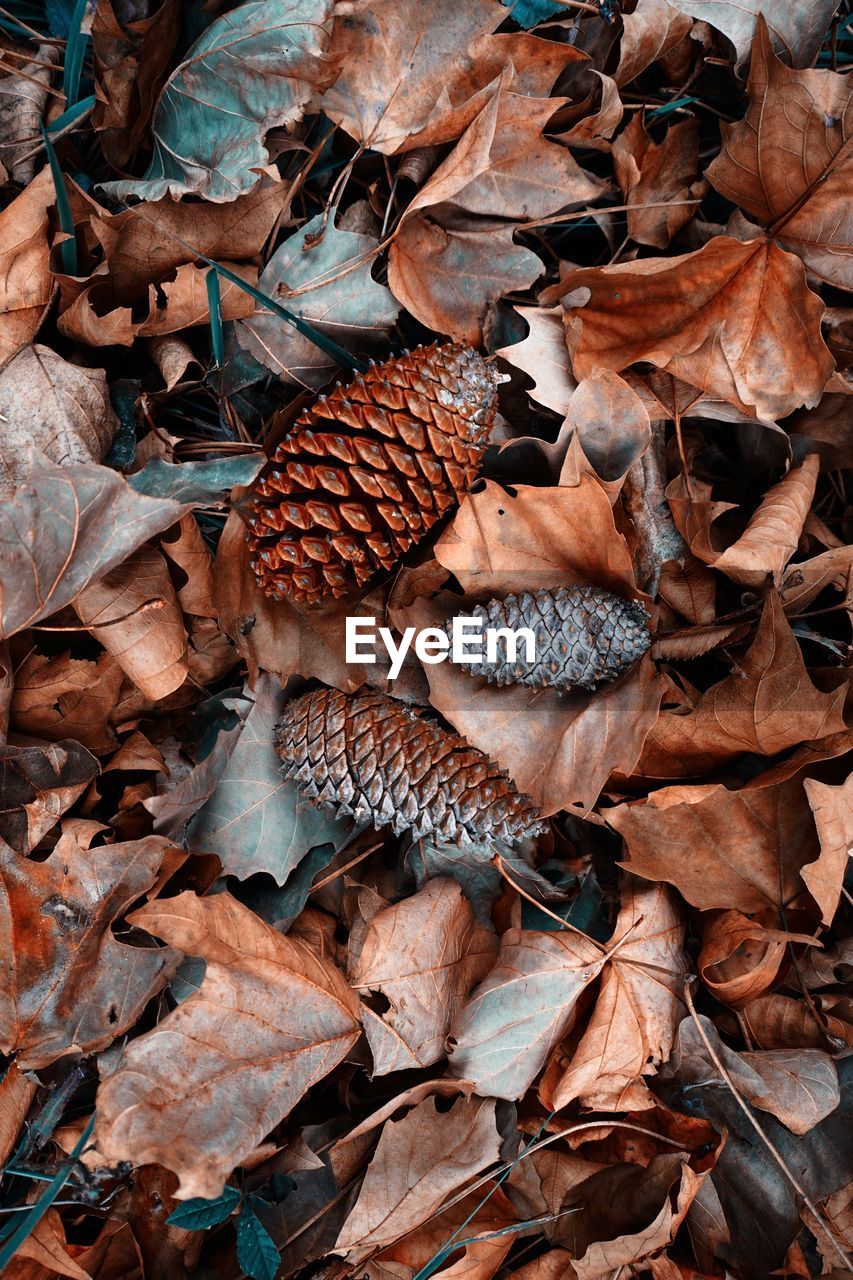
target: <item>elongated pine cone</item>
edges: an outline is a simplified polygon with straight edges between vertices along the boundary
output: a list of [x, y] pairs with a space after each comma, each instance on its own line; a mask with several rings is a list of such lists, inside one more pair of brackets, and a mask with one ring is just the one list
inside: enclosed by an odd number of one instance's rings
[[346, 387], [339, 386], [303, 413], [275, 452], [269, 472], [257, 483], [248, 519], [251, 566], [265, 593], [272, 598], [313, 603], [325, 598], [351, 595], [379, 571], [387, 571], [464, 496], [476, 476], [494, 422], [500, 374], [471, 348], [452, 344], [425, 347], [373, 366]]
[[390, 825], [396, 834], [410, 830], [416, 838], [434, 836], [449, 844], [467, 838], [478, 841], [491, 837], [510, 842], [543, 829], [533, 801], [517, 791], [509, 778], [484, 754], [416, 710], [376, 691], [364, 691], [351, 695], [323, 687], [303, 695], [288, 704], [276, 731], [276, 749], [283, 763], [282, 771], [317, 807], [334, 809], [338, 815], [370, 820], [377, 828]]
[[[503, 686], [513, 684], [542, 687], [594, 689], [596, 683], [613, 680], [644, 654], [650, 645], [647, 613], [641, 604], [594, 586], [573, 586], [551, 590], [539, 590], [495, 599], [463, 616], [480, 618], [485, 638], [487, 628], [531, 629], [535, 638], [535, 660], [527, 662], [524, 638], [518, 640], [514, 660], [509, 662], [506, 636], [496, 636], [496, 662], [487, 662], [483, 645], [484, 661], [464, 665], [469, 674], [485, 678], [490, 682]], [[450, 635], [452, 622], [445, 627]]]

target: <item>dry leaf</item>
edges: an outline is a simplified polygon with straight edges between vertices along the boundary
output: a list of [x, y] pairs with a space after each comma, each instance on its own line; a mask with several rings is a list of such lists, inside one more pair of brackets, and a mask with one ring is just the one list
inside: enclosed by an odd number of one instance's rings
[[810, 66], [820, 47], [835, 8], [833, 0], [670, 0], [672, 6], [699, 21], [703, 21], [716, 28], [730, 39], [737, 53], [737, 66], [740, 67], [748, 54], [755, 31], [763, 16], [775, 46], [790, 56], [794, 66]]
[[100, 0], [92, 20], [92, 44], [98, 93], [93, 119], [105, 156], [118, 169], [126, 168], [141, 146], [149, 141], [151, 116], [168, 67], [180, 29], [180, 6], [177, 0], [165, 0], [149, 16], [144, 6], [141, 17], [127, 21], [127, 8], [117, 0]]
[[628, 206], [627, 224], [630, 237], [638, 243], [663, 249], [694, 215], [708, 184], [702, 179], [697, 179], [699, 145], [697, 123], [691, 118], [671, 126], [660, 144], [654, 143], [646, 131], [641, 113], [637, 112], [612, 146], [616, 177]]
[[527, 322], [529, 329], [528, 336], [520, 342], [499, 349], [496, 354], [532, 378], [534, 385], [529, 395], [538, 403], [563, 415], [567, 412], [572, 395], [577, 385], [571, 373], [562, 320], [562, 308], [514, 307], [515, 311]]
[[[454, 880], [440, 878], [428, 882], [418, 893], [377, 913], [370, 921], [361, 951], [351, 975], [351, 983], [367, 1000], [363, 1015], [375, 1075], [430, 1065], [444, 1057], [446, 1035], [473, 986], [486, 975], [497, 953], [497, 938], [491, 930], [476, 924], [471, 906]], [[391, 1005], [382, 1015], [371, 1010], [368, 996], [379, 992]]]
[[118, 941], [110, 931], [114, 921], [153, 883], [169, 842], [155, 835], [135, 842], [85, 849], [66, 833], [47, 862], [32, 862], [6, 848], [0, 851], [2, 929], [11, 944], [0, 996], [3, 1053], [16, 1053], [18, 1066], [39, 1069], [72, 1052], [87, 1054], [106, 1047], [135, 1023], [147, 1001], [162, 987], [177, 965], [177, 955], [170, 949], [141, 948]]
[[810, 454], [801, 465], [792, 469], [779, 484], [769, 490], [741, 536], [712, 562], [714, 567], [742, 585], [757, 587], [763, 585], [770, 575], [776, 582], [795, 551], [813, 498], [819, 467], [818, 455]]
[[821, 910], [824, 926], [830, 926], [838, 906], [853, 847], [853, 776], [839, 786], [833, 786], [814, 779], [806, 779], [804, 785], [809, 804], [812, 809], [820, 840], [821, 850], [819, 858], [813, 863], [802, 867], [802, 877]]
[[358, 1038], [357, 1001], [337, 971], [302, 942], [286, 939], [225, 892], [203, 900], [187, 892], [166, 902], [154, 902], [132, 913], [131, 923], [208, 962], [200, 989], [152, 1029], [127, 1046], [116, 1070], [102, 1081], [98, 1096], [95, 1144], [108, 1160], [131, 1159], [135, 1164], [160, 1163], [180, 1176], [177, 1200], [218, 1197], [230, 1172], [292, 1108], [311, 1085], [325, 1076], [342, 1060]]
[[46, 167], [0, 214], [0, 340], [0, 366], [34, 339], [44, 318], [53, 293], [53, 282], [49, 266], [48, 218], [47, 210], [56, 198], [49, 171]]
[[664, 56], [689, 34], [693, 23], [676, 0], [639, 0], [633, 12], [623, 16], [623, 32], [620, 47], [619, 63], [615, 77], [617, 85], [624, 85], [632, 80], [654, 61]]

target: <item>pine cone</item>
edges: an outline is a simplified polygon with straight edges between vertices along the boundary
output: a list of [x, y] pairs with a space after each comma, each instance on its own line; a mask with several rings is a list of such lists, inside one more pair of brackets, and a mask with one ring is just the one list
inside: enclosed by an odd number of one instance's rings
[[464, 496], [477, 474], [495, 416], [500, 375], [471, 348], [452, 344], [429, 346], [373, 366], [346, 387], [338, 386], [301, 415], [272, 458], [272, 468], [256, 486], [248, 522], [252, 567], [265, 593], [273, 598], [312, 603], [327, 597], [351, 595], [379, 571], [387, 571]]
[[434, 835], [444, 842], [492, 838], [513, 841], [543, 829], [536, 808], [488, 757], [416, 710], [374, 690], [348, 695], [331, 688], [319, 688], [290, 702], [276, 731], [276, 749], [283, 763], [283, 777], [294, 780], [302, 793], [319, 807], [335, 809], [338, 815], [370, 819], [377, 828], [390, 824], [396, 834], [410, 829], [416, 839]]
[[[649, 649], [648, 614], [641, 604], [597, 587], [585, 585], [511, 595], [477, 607], [468, 615], [482, 620], [485, 653], [485, 628], [531, 628], [535, 637], [535, 660], [528, 663], [523, 639], [517, 644], [515, 662], [508, 662], [506, 637], [497, 637], [497, 660], [465, 664], [466, 671], [501, 686], [516, 684], [565, 690], [575, 686], [592, 690], [597, 682], [613, 680]], [[447, 622], [445, 629], [450, 635], [453, 622]]]

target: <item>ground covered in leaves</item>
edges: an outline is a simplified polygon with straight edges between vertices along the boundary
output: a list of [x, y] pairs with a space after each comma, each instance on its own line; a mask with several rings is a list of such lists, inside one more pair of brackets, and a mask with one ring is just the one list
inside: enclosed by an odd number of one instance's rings
[[[848, 682], [853, 598], [850, 494], [853, 238], [849, 5], [819, 0], [282, 0], [237, 4], [224, 0], [9, 0], [0, 10], [0, 1091], [0, 1270], [12, 1280], [291, 1276], [383, 1280], [599, 1280], [840, 1276], [853, 1271], [853, 1058]], [[324, 387], [417, 344], [451, 340], [477, 348], [500, 371], [499, 413], [474, 486], [411, 555], [353, 599], [310, 606], [265, 596], [249, 566], [245, 501], [271, 452]], [[364, 684], [417, 707], [491, 756], [547, 819], [544, 832], [515, 846], [414, 840], [319, 812], [281, 775], [273, 737], [286, 700], [319, 683], [351, 693]], [[650, 615], [652, 646], [629, 671], [594, 691], [490, 685], [451, 663], [346, 663], [343, 619], [354, 613], [403, 632], [514, 592], [582, 583], [640, 602]]]

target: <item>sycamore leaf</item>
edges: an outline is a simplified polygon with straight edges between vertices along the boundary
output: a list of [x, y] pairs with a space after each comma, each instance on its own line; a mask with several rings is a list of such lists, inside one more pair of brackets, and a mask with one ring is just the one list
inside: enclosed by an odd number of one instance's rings
[[600, 366], [619, 372], [638, 361], [647, 361], [704, 391], [730, 402], [763, 419], [774, 419], [819, 401], [834, 364], [819, 330], [824, 304], [808, 287], [801, 261], [764, 239], [744, 242], [718, 235], [697, 251], [670, 258], [649, 259], [570, 271], [555, 290], [546, 290], [546, 300], [578, 291], [589, 291], [587, 303], [570, 305], [566, 320], [575, 376], [581, 379]]
[[208, 962], [201, 989], [125, 1048], [117, 1069], [102, 1082], [98, 1096], [96, 1134], [97, 1147], [109, 1161], [128, 1159], [136, 1164], [159, 1163], [180, 1175], [177, 1200], [218, 1197], [229, 1174], [291, 1110], [304, 1093], [342, 1060], [358, 1038], [357, 1000], [332, 964], [316, 955], [302, 940], [285, 938], [226, 893], [203, 899], [187, 891], [176, 898], [152, 903], [129, 916], [131, 923]]
[[134, 196], [150, 201], [169, 194], [176, 198], [189, 192], [217, 202], [229, 202], [255, 185], [259, 169], [269, 160], [264, 141], [267, 130], [296, 122], [313, 90], [329, 84], [335, 75], [334, 63], [326, 55], [330, 35], [332, 6], [329, 0], [252, 0], [221, 16], [200, 36], [167, 82], [155, 109], [152, 127], [154, 152], [144, 178], [105, 183], [103, 188], [119, 201]]
[[639, 0], [634, 10], [623, 15], [623, 30], [620, 45], [619, 63], [615, 76], [616, 83], [621, 86], [632, 80], [654, 61], [663, 57], [689, 34], [693, 23], [676, 0]]
[[0, 928], [10, 944], [0, 988], [0, 1050], [17, 1055], [18, 1066], [39, 1069], [72, 1052], [88, 1054], [105, 1047], [134, 1024], [147, 1001], [164, 985], [179, 961], [172, 949], [143, 949], [117, 941], [110, 928], [132, 902], [154, 883], [169, 842], [155, 835], [134, 842], [84, 849], [72, 834], [64, 834], [47, 862], [33, 862], [7, 848], [0, 850]]
[[825, 70], [792, 70], [774, 55], [766, 22], [761, 17], [757, 24], [748, 85], [750, 107], [744, 120], [723, 127], [723, 150], [706, 171], [712, 184], [753, 218], [775, 226], [775, 234], [781, 243], [800, 255], [811, 272], [843, 288], [853, 288], [853, 221], [848, 196], [853, 176], [853, 150], [849, 141], [853, 124], [853, 92], [847, 77]]
[[764, 18], [776, 49], [786, 53], [796, 67], [807, 67], [811, 65], [823, 41], [828, 26], [836, 7], [835, 0], [670, 0], [670, 4], [681, 12], [716, 28], [729, 38], [736, 49], [738, 69], [747, 56], [758, 21]]

